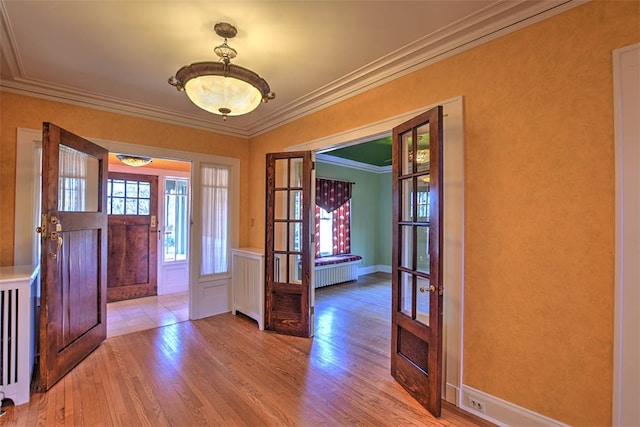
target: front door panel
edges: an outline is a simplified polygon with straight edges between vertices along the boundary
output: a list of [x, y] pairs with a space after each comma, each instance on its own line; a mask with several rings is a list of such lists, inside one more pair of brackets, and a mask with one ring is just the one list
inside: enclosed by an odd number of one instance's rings
[[157, 220], [158, 202], [158, 176], [110, 172], [108, 184], [108, 263], [107, 294], [108, 302], [112, 302], [129, 299], [157, 295], [157, 249], [159, 237]]
[[106, 188], [108, 151], [50, 123], [43, 123], [42, 222], [38, 230], [41, 234], [41, 282], [40, 347], [40, 374], [38, 386], [39, 390], [47, 390], [97, 347], [106, 338], [106, 251], [107, 243]]

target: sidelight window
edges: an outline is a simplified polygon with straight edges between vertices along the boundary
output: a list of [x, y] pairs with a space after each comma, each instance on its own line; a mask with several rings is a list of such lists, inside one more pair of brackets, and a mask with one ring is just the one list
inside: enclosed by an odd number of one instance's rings
[[188, 208], [188, 194], [189, 180], [182, 178], [170, 178], [165, 178], [164, 211], [165, 215], [164, 234], [164, 241], [163, 262], [183, 261], [187, 259], [188, 235], [188, 220], [187, 216]]

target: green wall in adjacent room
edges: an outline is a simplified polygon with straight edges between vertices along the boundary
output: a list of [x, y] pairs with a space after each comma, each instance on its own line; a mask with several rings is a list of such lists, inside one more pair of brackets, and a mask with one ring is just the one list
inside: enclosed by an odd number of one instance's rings
[[363, 256], [362, 267], [381, 265], [390, 266], [391, 262], [391, 231], [392, 227], [391, 218], [392, 213], [391, 194], [391, 173], [380, 174], [321, 162], [316, 162], [316, 173], [317, 177], [327, 178], [355, 182], [353, 189], [352, 200], [351, 243], [351, 252]]

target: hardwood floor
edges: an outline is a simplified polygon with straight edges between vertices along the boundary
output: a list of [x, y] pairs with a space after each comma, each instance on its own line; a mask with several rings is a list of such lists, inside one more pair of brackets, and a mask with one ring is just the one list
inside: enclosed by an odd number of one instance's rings
[[385, 276], [369, 275], [354, 283], [318, 289], [316, 304], [316, 335], [312, 340], [259, 331], [255, 321], [228, 313], [196, 321], [190, 321], [109, 338], [93, 353], [48, 392], [33, 394], [28, 404], [7, 408], [6, 414], [0, 418], [0, 425], [31, 426], [35, 425], [138, 426], [337, 426], [348, 425], [381, 426], [415, 425], [456, 426], [489, 425], [446, 405], [442, 417], [436, 420], [401, 388], [389, 375], [390, 317], [390, 287]]
[[107, 303], [107, 338], [153, 328], [161, 327], [188, 320], [189, 316], [188, 312], [189, 292], [177, 293], [146, 297], [115, 302]]

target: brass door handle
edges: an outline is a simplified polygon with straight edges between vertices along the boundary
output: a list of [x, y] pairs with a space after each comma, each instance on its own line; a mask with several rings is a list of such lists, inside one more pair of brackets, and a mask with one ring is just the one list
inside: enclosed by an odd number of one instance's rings
[[431, 285], [428, 287], [420, 287], [420, 289], [419, 289], [421, 293], [428, 292], [435, 292], [436, 290], [435, 286]]
[[51, 252], [50, 255], [53, 259], [57, 258], [57, 255], [61, 248], [63, 243], [63, 239], [60, 233], [54, 232], [52, 232], [50, 237], [52, 241], [57, 239], [57, 243], [56, 247], [55, 252]]

